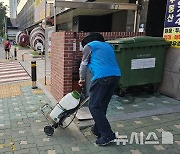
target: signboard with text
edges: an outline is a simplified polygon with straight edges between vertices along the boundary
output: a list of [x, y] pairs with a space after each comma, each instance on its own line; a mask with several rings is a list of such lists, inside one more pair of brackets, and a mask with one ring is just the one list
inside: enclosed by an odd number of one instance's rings
[[176, 48], [180, 48], [180, 1], [178, 0], [167, 0], [167, 4], [166, 11], [164, 27], [164, 35], [163, 35], [166, 40], [171, 42], [171, 46]]

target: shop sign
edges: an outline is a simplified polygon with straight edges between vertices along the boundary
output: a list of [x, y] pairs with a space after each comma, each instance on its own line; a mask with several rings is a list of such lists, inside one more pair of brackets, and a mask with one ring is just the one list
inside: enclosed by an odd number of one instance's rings
[[180, 48], [180, 1], [178, 0], [168, 0], [167, 2], [166, 13], [165, 18], [164, 31], [163, 37], [168, 41], [171, 42], [171, 46], [176, 48]]

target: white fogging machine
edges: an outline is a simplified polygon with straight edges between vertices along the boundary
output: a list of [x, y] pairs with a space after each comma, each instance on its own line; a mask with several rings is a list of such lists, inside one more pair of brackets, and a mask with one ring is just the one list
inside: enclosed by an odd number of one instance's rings
[[[80, 95], [77, 91], [73, 91], [67, 94], [56, 104], [54, 108], [52, 107], [48, 104], [43, 105], [40, 109], [42, 113], [48, 121], [49, 123], [49, 125], [44, 127], [44, 131], [46, 135], [51, 136], [53, 135], [54, 131], [54, 129], [58, 128], [59, 126], [63, 128], [67, 128], [71, 123], [74, 119], [79, 108], [86, 103], [89, 99], [89, 97], [85, 98], [85, 97], [83, 94], [83, 89], [82, 87], [82, 91]], [[65, 124], [64, 120], [74, 114], [74, 116], [68, 124]]]

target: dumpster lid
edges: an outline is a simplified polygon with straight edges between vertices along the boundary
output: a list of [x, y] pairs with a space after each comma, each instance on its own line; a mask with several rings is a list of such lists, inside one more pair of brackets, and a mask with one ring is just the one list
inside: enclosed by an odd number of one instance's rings
[[120, 38], [113, 40], [106, 41], [109, 43], [116, 44], [130, 44], [135, 43], [150, 42], [158, 42], [156, 41], [160, 42], [163, 41], [164, 43], [165, 39], [162, 37], [157, 37], [143, 36], [138, 36], [136, 37], [121, 38]]

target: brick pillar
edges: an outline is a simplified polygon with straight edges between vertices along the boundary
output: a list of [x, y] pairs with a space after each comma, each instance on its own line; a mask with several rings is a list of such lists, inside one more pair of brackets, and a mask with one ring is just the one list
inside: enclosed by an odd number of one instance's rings
[[72, 86], [73, 70], [73, 40], [74, 42], [73, 33], [71, 32], [65, 32], [65, 37], [64, 52], [64, 79], [63, 95], [64, 95], [72, 91]]
[[72, 74], [73, 60], [72, 51], [73, 53], [72, 46], [72, 41], [73, 37], [72, 33], [64, 32], [56, 32], [58, 33], [53, 33], [51, 38], [52, 40], [52, 44], [51, 49], [52, 47], [51, 56], [51, 90], [52, 94], [58, 102], [65, 94], [66, 94], [72, 90]]

